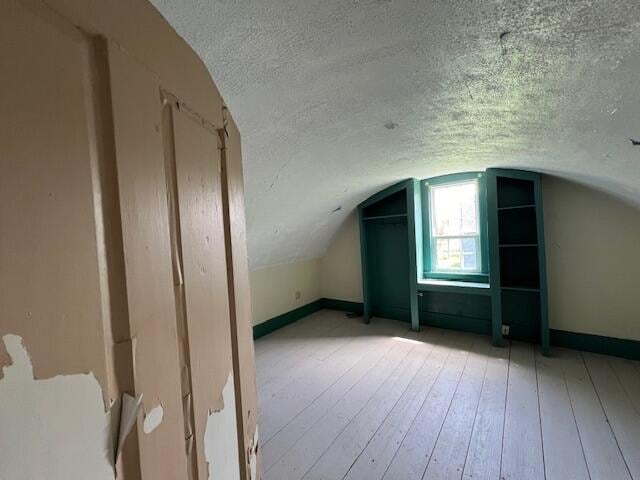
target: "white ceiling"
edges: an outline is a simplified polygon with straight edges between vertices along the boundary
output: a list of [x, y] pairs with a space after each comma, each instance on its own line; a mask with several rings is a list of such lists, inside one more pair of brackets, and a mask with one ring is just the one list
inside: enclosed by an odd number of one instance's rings
[[239, 125], [243, 138], [250, 261], [252, 269], [322, 255], [347, 215], [367, 196], [399, 180], [495, 166], [523, 167], [568, 177], [640, 205], [640, 147], [632, 147], [629, 137], [640, 137], [640, 5], [634, 0], [479, 0], [475, 1], [381, 0], [227, 0], [153, 0], [154, 4], [205, 61]]

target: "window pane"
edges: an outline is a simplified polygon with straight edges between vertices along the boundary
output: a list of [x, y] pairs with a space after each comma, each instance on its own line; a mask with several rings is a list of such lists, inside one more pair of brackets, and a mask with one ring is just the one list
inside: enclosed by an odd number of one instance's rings
[[465, 238], [462, 240], [463, 244], [463, 252], [466, 254], [475, 254], [476, 250], [476, 239], [474, 238]]
[[478, 243], [476, 238], [440, 238], [436, 240], [436, 263], [435, 268], [438, 270], [453, 270], [457, 269], [474, 270], [478, 270], [478, 254], [477, 249]]
[[448, 236], [478, 234], [478, 181], [432, 187], [432, 199], [433, 235], [438, 236]]
[[477, 267], [477, 258], [475, 252], [471, 254], [466, 254], [466, 252], [463, 256], [463, 268], [466, 269], [471, 269], [475, 270]]
[[462, 268], [462, 239], [458, 238], [452, 239], [437, 239], [436, 244], [436, 269], [458, 269]]

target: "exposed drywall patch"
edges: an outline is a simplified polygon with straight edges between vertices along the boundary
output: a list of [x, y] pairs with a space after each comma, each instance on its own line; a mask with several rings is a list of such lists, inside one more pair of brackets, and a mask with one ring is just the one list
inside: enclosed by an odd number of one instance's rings
[[155, 430], [159, 426], [162, 421], [163, 417], [163, 408], [161, 404], [155, 407], [145, 415], [143, 425], [144, 433], [149, 434]]
[[223, 405], [221, 409], [210, 413], [207, 422], [204, 441], [205, 455], [208, 465], [208, 480], [222, 479], [227, 480], [239, 480], [239, 473], [238, 462], [239, 456], [238, 449], [234, 383], [233, 374], [230, 372], [223, 390]]
[[25, 479], [67, 480], [72, 479], [113, 480], [115, 475], [112, 462], [113, 446], [110, 415], [104, 411], [102, 391], [93, 373], [58, 376], [44, 380], [34, 380], [31, 360], [20, 336], [9, 334], [2, 337], [12, 364], [3, 368], [4, 378], [0, 382], [0, 450], [2, 457], [0, 464], [0, 479], [14, 480]]
[[250, 476], [250, 480], [257, 480], [257, 454], [258, 450], [259, 440], [258, 425], [256, 427], [252, 443], [251, 443], [249, 455]]

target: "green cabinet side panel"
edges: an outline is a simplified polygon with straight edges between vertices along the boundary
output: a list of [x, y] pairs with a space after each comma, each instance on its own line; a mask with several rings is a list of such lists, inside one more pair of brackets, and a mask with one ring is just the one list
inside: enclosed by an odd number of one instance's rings
[[369, 323], [371, 318], [371, 308], [370, 279], [369, 268], [367, 259], [369, 258], [369, 251], [366, 240], [367, 236], [367, 228], [363, 216], [363, 210], [360, 206], [358, 210], [359, 230], [360, 234], [361, 256], [362, 283], [363, 285], [363, 317], [365, 323]]
[[548, 315], [548, 303], [547, 284], [545, 239], [543, 209], [542, 184], [540, 175], [535, 183], [535, 199], [537, 222], [539, 277], [540, 275], [540, 315], [541, 343], [542, 353], [547, 356], [550, 355], [550, 329]]
[[408, 215], [407, 219], [408, 225], [407, 239], [409, 252], [409, 273], [410, 277], [409, 294], [411, 321], [411, 327], [413, 331], [419, 331], [419, 318], [418, 309], [417, 288], [418, 276], [421, 271], [417, 266], [422, 264], [422, 244], [418, 241], [422, 227], [421, 204], [420, 186], [417, 179], [412, 179], [407, 182], [407, 211]]
[[371, 315], [380, 316], [404, 320], [410, 320], [410, 279], [408, 233], [408, 227], [406, 222], [387, 223], [383, 222], [369, 222], [365, 227], [365, 232], [367, 248], [366, 259], [371, 308]]
[[499, 247], [498, 236], [498, 206], [497, 183], [497, 173], [493, 170], [488, 170], [486, 176], [487, 200], [487, 213], [489, 244], [489, 265], [490, 273], [489, 280], [491, 291], [492, 316], [491, 327], [493, 345], [497, 346], [504, 346], [505, 344], [502, 334], [502, 317], [500, 287], [501, 282], [500, 275]]

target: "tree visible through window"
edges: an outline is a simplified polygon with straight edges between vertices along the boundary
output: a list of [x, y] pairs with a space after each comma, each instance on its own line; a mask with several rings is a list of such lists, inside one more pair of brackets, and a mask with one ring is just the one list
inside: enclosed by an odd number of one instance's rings
[[479, 205], [479, 180], [474, 180], [430, 186], [430, 207], [431, 263], [433, 271], [450, 272], [481, 272], [481, 245]]

